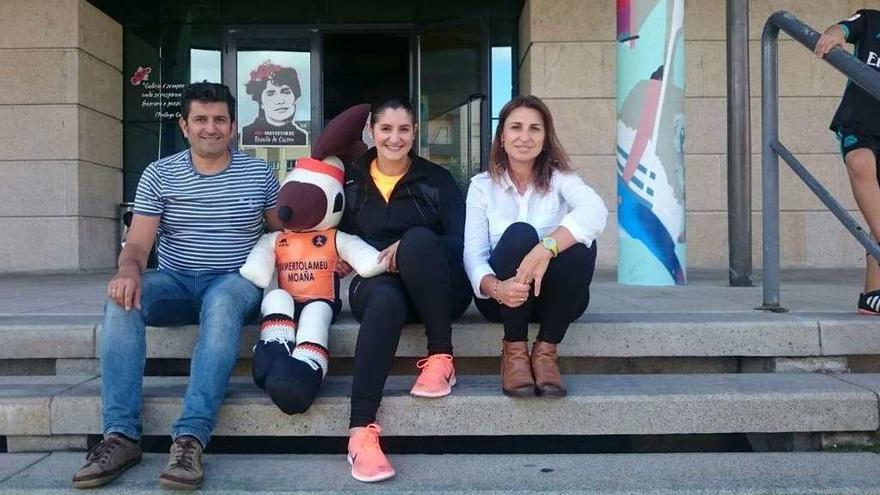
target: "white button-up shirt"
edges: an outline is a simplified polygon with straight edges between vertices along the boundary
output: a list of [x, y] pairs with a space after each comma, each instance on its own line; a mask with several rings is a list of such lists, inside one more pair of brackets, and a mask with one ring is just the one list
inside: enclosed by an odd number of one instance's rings
[[478, 298], [489, 298], [479, 290], [482, 277], [495, 274], [488, 261], [491, 253], [507, 228], [515, 222], [524, 222], [533, 226], [541, 239], [560, 226], [565, 227], [578, 242], [589, 246], [604, 229], [608, 213], [606, 206], [598, 194], [573, 172], [553, 172], [547, 193], [537, 193], [532, 186], [521, 196], [506, 171], [499, 182], [494, 181], [487, 171], [472, 177], [467, 196], [467, 207], [464, 238], [464, 265], [475, 294]]

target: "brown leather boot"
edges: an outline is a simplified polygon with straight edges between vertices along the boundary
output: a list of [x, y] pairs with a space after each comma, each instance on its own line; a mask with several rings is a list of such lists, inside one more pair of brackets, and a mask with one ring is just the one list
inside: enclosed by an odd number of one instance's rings
[[534, 375], [538, 391], [538, 395], [554, 397], [562, 397], [567, 395], [557, 363], [557, 344], [540, 341], [537, 341], [533, 344], [531, 358], [531, 365]]
[[503, 394], [514, 397], [534, 396], [536, 393], [535, 384], [529, 359], [527, 342], [509, 342], [502, 339], [502, 353], [501, 366], [502, 384]]

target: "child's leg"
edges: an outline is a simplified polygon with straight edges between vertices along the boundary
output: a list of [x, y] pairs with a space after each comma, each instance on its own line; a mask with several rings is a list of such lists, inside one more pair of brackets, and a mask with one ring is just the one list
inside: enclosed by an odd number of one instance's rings
[[[878, 184], [876, 155], [871, 148], [856, 148], [846, 152], [844, 159], [850, 179], [855, 200], [867, 223], [873, 237], [876, 241], [880, 232], [880, 188]], [[867, 256], [866, 262], [865, 293], [880, 288], [880, 265], [873, 257]]]

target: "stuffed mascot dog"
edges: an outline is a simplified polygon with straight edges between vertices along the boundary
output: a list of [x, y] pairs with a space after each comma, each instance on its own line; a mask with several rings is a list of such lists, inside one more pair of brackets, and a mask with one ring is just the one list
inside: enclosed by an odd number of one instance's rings
[[278, 199], [278, 213], [284, 231], [266, 234], [260, 238], [240, 270], [243, 276], [261, 288], [267, 288], [276, 276], [279, 288], [268, 292], [262, 300], [260, 338], [254, 349], [252, 368], [255, 383], [268, 392], [271, 399], [284, 413], [293, 414], [305, 412], [315, 399], [328, 368], [328, 336], [330, 324], [340, 310], [339, 277], [335, 271], [338, 259], [348, 262], [363, 278], [373, 276], [386, 271], [386, 264], [377, 261], [379, 252], [359, 238], [336, 230], [344, 211], [344, 163], [349, 163], [367, 149], [361, 137], [371, 106], [365, 104], [352, 107], [330, 121], [313, 146], [311, 156], [300, 158], [280, 189]]

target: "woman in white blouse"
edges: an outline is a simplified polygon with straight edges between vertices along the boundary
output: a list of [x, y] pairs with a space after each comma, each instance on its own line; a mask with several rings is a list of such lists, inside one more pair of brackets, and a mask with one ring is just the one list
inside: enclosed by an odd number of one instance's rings
[[[562, 340], [569, 325], [587, 309], [596, 257], [596, 238], [605, 227], [607, 210], [602, 199], [571, 170], [568, 157], [555, 134], [552, 117], [546, 105], [535, 96], [521, 96], [513, 99], [502, 108], [491, 150], [489, 170], [474, 177], [468, 190], [464, 246], [464, 264], [476, 296], [477, 309], [489, 320], [502, 322], [504, 327], [502, 346], [502, 390], [508, 396], [564, 396], [566, 392], [557, 363], [557, 346]], [[540, 331], [529, 355], [527, 334], [529, 322], [541, 322]]]

